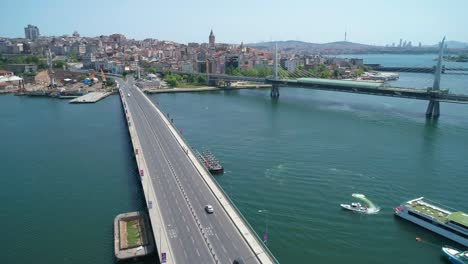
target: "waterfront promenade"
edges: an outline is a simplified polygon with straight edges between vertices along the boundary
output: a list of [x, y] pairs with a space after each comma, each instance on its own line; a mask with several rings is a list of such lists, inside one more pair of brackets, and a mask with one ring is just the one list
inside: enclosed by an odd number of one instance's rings
[[[161, 262], [172, 263], [232, 263], [236, 260], [241, 260], [245, 263], [275, 263], [275, 260], [224, 193], [200, 163], [169, 121], [159, 110], [133, 83], [133, 79], [129, 78], [127, 83], [119, 79], [121, 101], [124, 108], [141, 178], [153, 230]], [[204, 209], [207, 204], [214, 206], [214, 214], [207, 214]]]

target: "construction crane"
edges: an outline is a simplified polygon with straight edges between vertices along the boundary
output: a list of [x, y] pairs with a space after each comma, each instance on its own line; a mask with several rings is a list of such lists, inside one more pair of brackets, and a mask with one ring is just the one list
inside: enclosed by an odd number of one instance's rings
[[52, 54], [50, 50], [51, 49], [48, 49], [47, 56], [47, 61], [49, 69], [48, 68], [49, 77], [50, 81], [49, 88], [55, 88], [57, 86], [55, 82], [55, 75], [53, 69]]
[[105, 88], [106, 86], [106, 78], [103, 68], [104, 68], [102, 64], [100, 67], [100, 68], [102, 83], [102, 88]]

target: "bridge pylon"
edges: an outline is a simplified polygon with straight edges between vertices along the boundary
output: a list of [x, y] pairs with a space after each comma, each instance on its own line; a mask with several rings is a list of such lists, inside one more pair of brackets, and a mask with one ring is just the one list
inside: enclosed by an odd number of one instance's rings
[[[278, 58], [277, 47], [277, 43], [275, 43], [274, 58], [274, 80], [276, 81], [278, 78]], [[275, 99], [279, 98], [279, 86], [276, 84], [272, 84], [271, 92], [270, 94], [271, 98]]]
[[[433, 91], [440, 91], [440, 83], [441, 75], [443, 68], [442, 63], [444, 47], [445, 37], [444, 37], [442, 41], [439, 43], [439, 53], [437, 65], [435, 71], [434, 81], [433, 86], [431, 89]], [[437, 119], [440, 115], [440, 102], [431, 99], [429, 102], [426, 112], [426, 118], [429, 119]]]
[[279, 86], [276, 84], [272, 84], [271, 92], [270, 94], [271, 98], [277, 99], [278, 97], [279, 99]]
[[440, 115], [440, 102], [438, 101], [430, 100], [426, 111], [426, 118], [429, 119], [437, 119]]

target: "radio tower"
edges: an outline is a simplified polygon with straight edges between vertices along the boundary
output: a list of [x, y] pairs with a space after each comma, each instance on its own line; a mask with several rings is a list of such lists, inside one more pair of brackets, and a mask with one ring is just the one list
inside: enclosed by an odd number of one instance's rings
[[50, 49], [48, 49], [47, 55], [49, 70], [48, 70], [50, 81], [49, 88], [54, 88], [56, 87], [54, 71], [53, 70], [52, 55]]

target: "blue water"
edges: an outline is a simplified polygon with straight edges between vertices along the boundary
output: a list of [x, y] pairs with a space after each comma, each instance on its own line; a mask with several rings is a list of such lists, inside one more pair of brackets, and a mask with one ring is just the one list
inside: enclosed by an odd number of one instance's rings
[[[393, 217], [393, 208], [405, 200], [421, 196], [467, 212], [468, 187], [468, 105], [441, 104], [441, 119], [429, 122], [425, 118], [426, 101], [329, 92], [294, 88], [281, 88], [279, 102], [271, 101], [268, 90], [254, 90], [152, 95], [151, 100], [158, 101], [162, 110], [171, 114], [176, 126], [192, 147], [210, 149], [225, 166], [225, 174], [216, 178], [238, 207], [258, 234], [262, 235], [268, 225], [268, 246], [281, 263], [446, 263], [440, 252], [441, 245], [460, 246], [412, 224]], [[3, 256], [1, 263], [113, 263], [113, 219], [118, 213], [143, 209], [144, 205], [118, 97], [113, 96], [93, 105], [72, 105], [63, 100], [6, 96], [0, 96], [0, 163], [1, 169], [0, 186], [2, 235], [0, 241]], [[376, 215], [363, 215], [341, 210], [339, 204], [353, 202], [352, 193], [362, 193], [382, 209]], [[401, 74], [400, 85], [431, 84], [431, 74]], [[461, 92], [466, 81], [445, 75], [444, 85]], [[415, 237], [421, 237], [425, 243], [416, 242]], [[266, 209], [268, 213], [257, 212]]]

